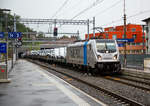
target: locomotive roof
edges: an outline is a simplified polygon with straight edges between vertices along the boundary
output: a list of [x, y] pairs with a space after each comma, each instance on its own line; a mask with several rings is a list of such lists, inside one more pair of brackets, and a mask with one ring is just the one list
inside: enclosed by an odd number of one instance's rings
[[78, 46], [82, 46], [86, 43], [84, 42], [89, 42], [86, 44], [88, 44], [94, 41], [99, 42], [115, 42], [115, 40], [111, 39], [90, 39], [92, 40], [81, 42], [77, 42], [73, 44], [69, 44], [68, 47]]
[[103, 42], [114, 42], [116, 40], [110, 39], [96, 39], [96, 41]]
[[82, 46], [86, 43], [84, 42], [88, 42], [88, 43], [92, 41], [90, 39], [89, 41], [81, 42], [76, 42], [73, 44], [69, 44], [68, 47], [78, 46]]

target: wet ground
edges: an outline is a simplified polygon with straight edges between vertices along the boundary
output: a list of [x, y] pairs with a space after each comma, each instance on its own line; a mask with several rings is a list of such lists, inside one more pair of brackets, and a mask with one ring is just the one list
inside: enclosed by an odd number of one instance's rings
[[87, 106], [96, 106], [105, 105], [99, 101], [96, 100], [79, 91], [73, 87], [62, 80], [51, 74], [46, 71], [38, 66], [25, 60], [18, 60], [14, 68], [9, 74], [9, 78], [11, 79], [11, 83], [0, 83], [0, 106], [76, 106], [80, 105]]

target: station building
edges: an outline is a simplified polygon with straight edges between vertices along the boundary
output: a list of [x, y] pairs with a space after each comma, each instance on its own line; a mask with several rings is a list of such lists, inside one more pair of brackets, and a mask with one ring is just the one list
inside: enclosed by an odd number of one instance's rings
[[150, 54], [150, 39], [149, 41], [150, 37], [150, 17], [148, 18], [147, 18], [141, 21], [147, 22], [146, 23], [146, 28], [145, 26], [146, 32], [146, 34], [147, 38], [146, 36], [147, 45], [146, 43], [147, 53]]
[[[126, 33], [126, 39], [125, 39], [124, 32], [124, 27], [123, 25], [114, 27], [108, 27], [104, 29], [104, 32], [100, 33], [95, 33], [95, 37], [97, 38], [106, 39], [116, 39], [118, 42], [119, 50], [121, 54], [124, 54], [124, 50], [125, 50], [123, 39], [127, 41], [126, 46], [126, 53], [129, 54], [141, 54], [145, 53], [146, 48], [145, 43], [146, 42], [145, 37], [145, 33], [144, 33], [141, 25], [132, 24], [128, 24], [126, 27], [127, 32]], [[89, 34], [89, 37], [88, 36], [86, 33], [85, 38], [88, 39], [88, 37], [90, 40], [93, 36], [93, 34]]]

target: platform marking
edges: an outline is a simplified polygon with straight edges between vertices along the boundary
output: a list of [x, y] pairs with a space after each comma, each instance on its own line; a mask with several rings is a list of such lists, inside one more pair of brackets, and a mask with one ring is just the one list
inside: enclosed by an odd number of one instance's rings
[[55, 86], [59, 89], [71, 99], [78, 105], [81, 106], [90, 106], [90, 104], [89, 104], [78, 96], [65, 87], [61, 84], [55, 80], [53, 79], [43, 72], [39, 70], [36, 70], [39, 72], [44, 76], [50, 81], [55, 84]]

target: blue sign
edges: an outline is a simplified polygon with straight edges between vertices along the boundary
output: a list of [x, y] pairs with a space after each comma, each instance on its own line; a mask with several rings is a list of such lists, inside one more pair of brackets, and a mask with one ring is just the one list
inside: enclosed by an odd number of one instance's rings
[[120, 43], [119, 45], [118, 43], [118, 47], [124, 47], [124, 43]]
[[0, 43], [0, 53], [7, 53], [7, 48], [6, 43]]
[[0, 38], [4, 38], [4, 32], [0, 32]]
[[117, 39], [118, 42], [134, 42], [134, 39]]
[[8, 32], [8, 38], [20, 38], [22, 34], [20, 33], [22, 32]]
[[8, 32], [8, 38], [15, 38], [15, 36], [14, 32]]
[[22, 34], [21, 32], [16, 32], [16, 38], [21, 38]]

